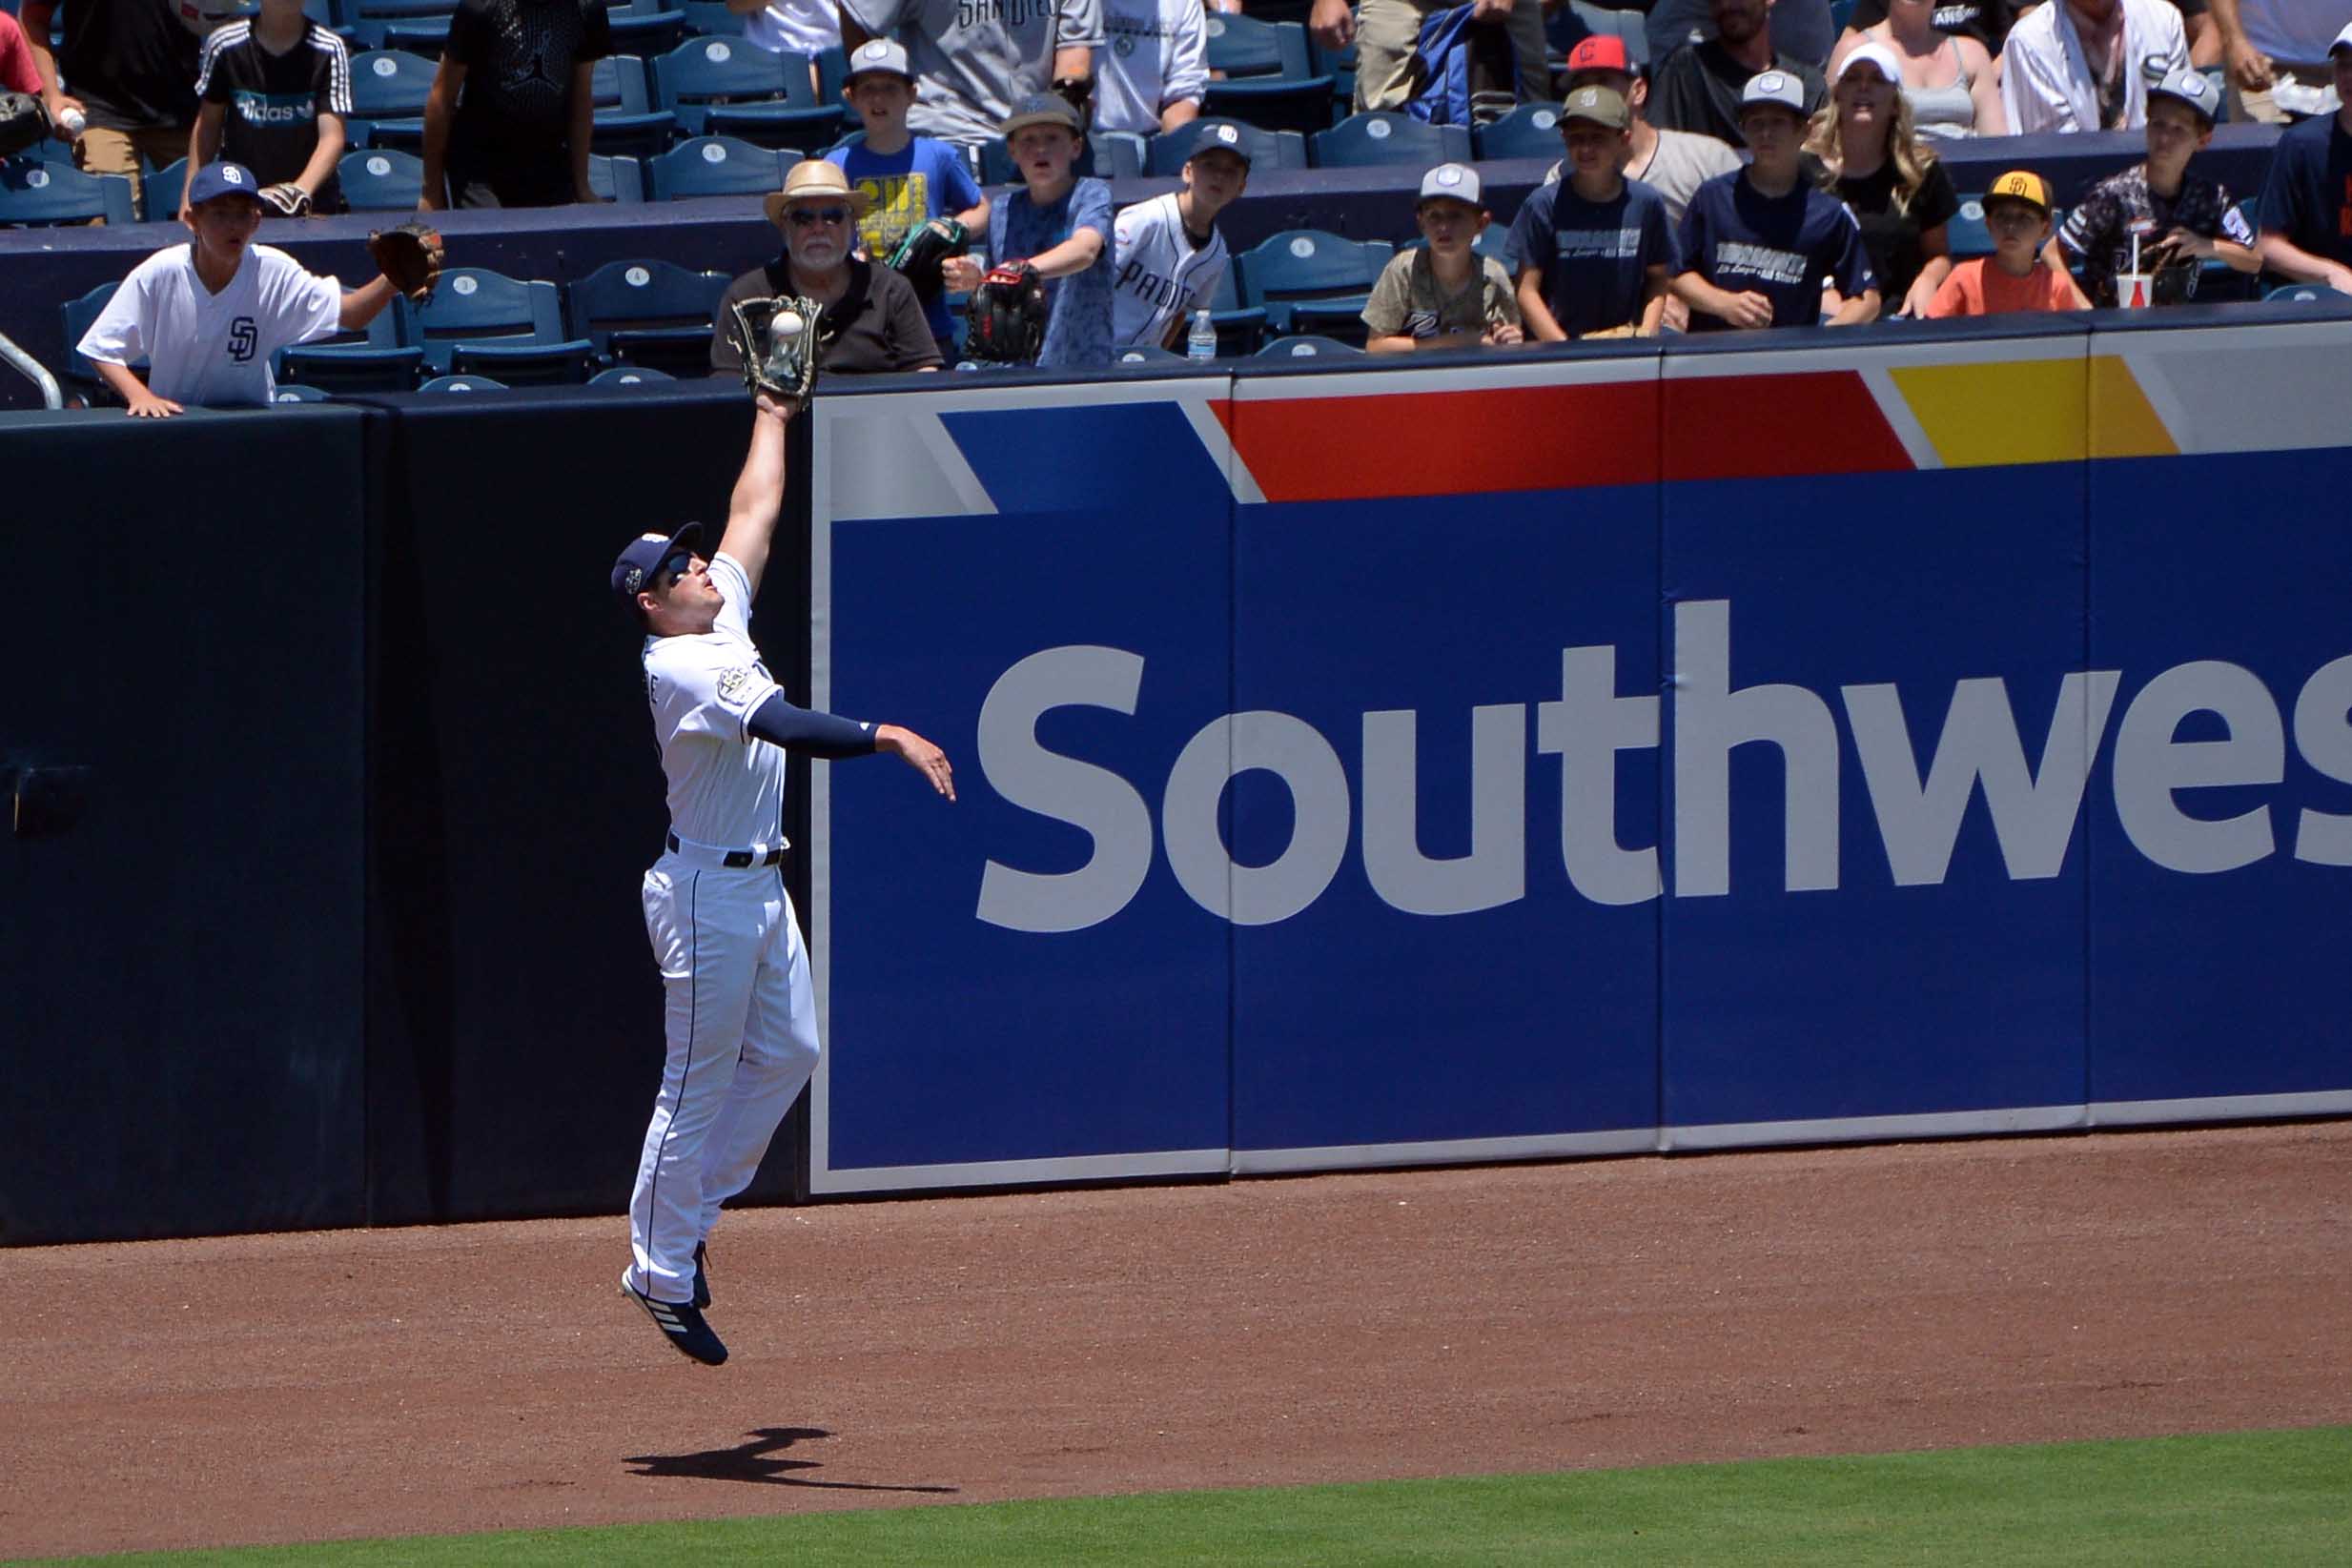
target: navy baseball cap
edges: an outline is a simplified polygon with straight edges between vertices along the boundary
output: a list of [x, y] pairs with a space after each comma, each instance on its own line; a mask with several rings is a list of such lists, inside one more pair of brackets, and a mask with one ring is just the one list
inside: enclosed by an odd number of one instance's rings
[[1222, 152], [1237, 158], [1247, 167], [1253, 163], [1243, 130], [1237, 122], [1221, 119], [1202, 119], [1195, 122], [1194, 138], [1186, 153], [1187, 159], [1211, 152]]
[[624, 604], [634, 608], [637, 594], [646, 586], [668, 559], [682, 551], [691, 551], [702, 534], [700, 522], [688, 522], [672, 534], [647, 533], [631, 541], [619, 555], [612, 569], [611, 583], [613, 594]]
[[188, 204], [192, 208], [224, 194], [237, 193], [259, 200], [260, 184], [251, 171], [241, 164], [226, 161], [217, 161], [201, 167], [188, 192]]

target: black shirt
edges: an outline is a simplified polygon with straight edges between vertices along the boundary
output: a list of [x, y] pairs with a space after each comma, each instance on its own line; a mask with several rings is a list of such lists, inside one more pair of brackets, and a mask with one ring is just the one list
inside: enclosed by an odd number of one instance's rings
[[1881, 293], [1883, 314], [1896, 314], [1927, 261], [1920, 240], [1922, 232], [1947, 224], [1959, 209], [1956, 192], [1941, 159], [1930, 163], [1906, 211], [1897, 212], [1894, 202], [1895, 168], [1890, 160], [1871, 174], [1830, 180], [1827, 169], [1809, 154], [1806, 161], [1807, 175], [1845, 202], [1854, 214]]
[[447, 157], [454, 174], [501, 184], [561, 187], [557, 201], [571, 198], [567, 154], [574, 66], [603, 58], [613, 52], [606, 9], [601, 0], [463, 0], [452, 18], [444, 55], [467, 68]]
[[[252, 32], [253, 23], [239, 20], [217, 29], [204, 43], [196, 91], [203, 102], [223, 105], [219, 157], [245, 165], [264, 186], [297, 180], [317, 149], [321, 112], [347, 117], [352, 113], [348, 54], [343, 41], [324, 29], [312, 24], [301, 40], [284, 54], [271, 53]], [[343, 209], [338, 180], [331, 171], [319, 190], [313, 193], [314, 211], [337, 212]]]
[[[1646, 117], [1654, 127], [1713, 135], [1737, 149], [1747, 146], [1738, 125], [1743, 89], [1754, 72], [1728, 54], [1719, 42], [1710, 40], [1678, 50], [1655, 69], [1647, 99]], [[1805, 113], [1809, 116], [1818, 108], [1827, 90], [1821, 72], [1784, 54], [1775, 54], [1772, 68], [1796, 77], [1805, 90]]]
[[62, 14], [64, 32], [56, 59], [65, 92], [83, 101], [91, 126], [120, 131], [190, 126], [196, 116], [195, 81], [200, 40], [182, 22], [174, 0], [64, 0]]
[[[936, 367], [943, 362], [917, 294], [906, 278], [887, 266], [852, 256], [846, 261], [851, 278], [842, 300], [825, 309], [819, 322], [819, 367], [821, 374], [877, 374]], [[744, 361], [728, 329], [728, 307], [736, 302], [795, 293], [783, 255], [745, 274], [730, 282], [718, 308], [709, 358], [714, 371], [739, 375]]]

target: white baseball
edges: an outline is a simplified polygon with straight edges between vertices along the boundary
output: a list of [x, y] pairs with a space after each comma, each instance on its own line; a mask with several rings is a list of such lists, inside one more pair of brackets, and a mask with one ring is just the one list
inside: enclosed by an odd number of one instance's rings
[[83, 113], [78, 110], [68, 108], [60, 114], [59, 123], [70, 137], [78, 139], [83, 133], [86, 128], [86, 119]]
[[779, 314], [774, 319], [773, 330], [787, 335], [800, 332], [804, 325], [802, 316], [796, 312], [787, 311]]

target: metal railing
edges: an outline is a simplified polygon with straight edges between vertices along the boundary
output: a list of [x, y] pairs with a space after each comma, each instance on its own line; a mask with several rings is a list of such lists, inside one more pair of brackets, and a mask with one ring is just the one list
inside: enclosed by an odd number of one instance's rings
[[57, 380], [46, 368], [4, 334], [0, 334], [0, 358], [32, 380], [40, 389], [46, 408], [55, 410], [64, 405]]

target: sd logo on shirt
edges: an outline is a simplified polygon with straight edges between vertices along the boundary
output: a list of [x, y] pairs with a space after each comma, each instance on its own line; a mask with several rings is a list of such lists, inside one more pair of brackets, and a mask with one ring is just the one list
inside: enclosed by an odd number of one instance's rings
[[254, 357], [257, 347], [257, 329], [254, 317], [240, 316], [235, 318], [231, 326], [228, 338], [228, 350], [231, 359], [240, 364], [248, 362]]

